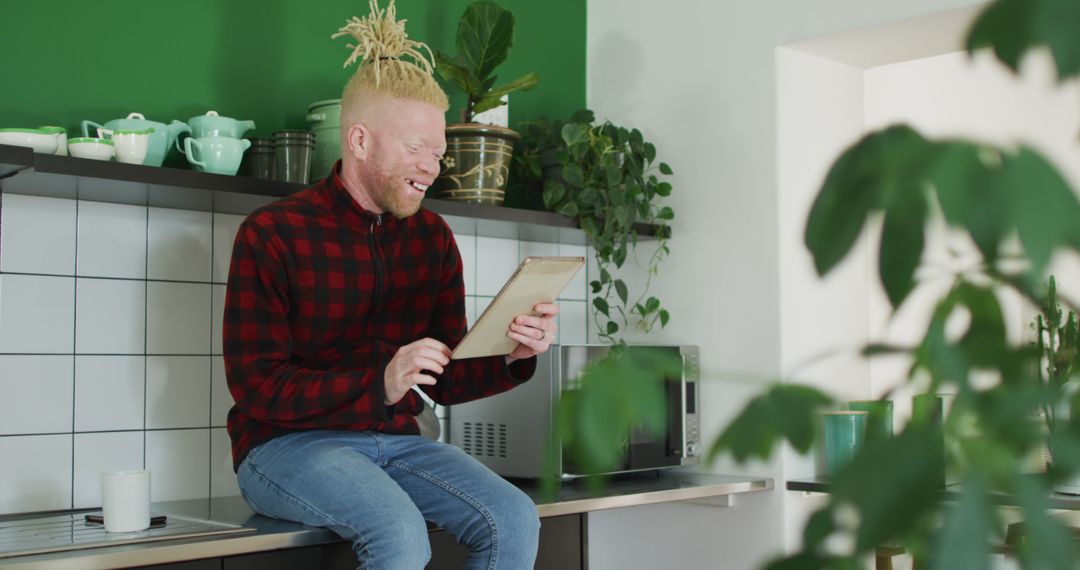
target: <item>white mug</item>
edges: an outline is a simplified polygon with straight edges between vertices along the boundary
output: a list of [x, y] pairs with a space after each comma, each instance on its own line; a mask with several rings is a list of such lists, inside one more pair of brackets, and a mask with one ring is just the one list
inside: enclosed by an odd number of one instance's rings
[[102, 473], [101, 478], [101, 490], [104, 524], [106, 532], [132, 532], [146, 530], [150, 525], [150, 472], [146, 470], [133, 470]]

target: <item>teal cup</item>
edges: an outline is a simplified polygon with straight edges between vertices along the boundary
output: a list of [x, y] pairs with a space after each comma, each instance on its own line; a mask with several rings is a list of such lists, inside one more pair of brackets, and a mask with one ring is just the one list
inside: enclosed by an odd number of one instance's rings
[[864, 442], [869, 413], [862, 411], [852, 411], [848, 410], [827, 412], [823, 413], [824, 429], [824, 443], [826, 470], [830, 476], [834, 475], [847, 465], [862, 446]]
[[204, 137], [196, 138], [190, 137], [184, 140], [184, 149], [188, 160], [196, 170], [211, 173], [229, 175], [235, 175], [240, 165], [244, 153], [251, 145], [249, 140], [227, 137]]
[[867, 438], [871, 440], [891, 438], [894, 434], [893, 413], [893, 402], [889, 400], [857, 400], [848, 402], [848, 410], [853, 411], [863, 411], [868, 413]]

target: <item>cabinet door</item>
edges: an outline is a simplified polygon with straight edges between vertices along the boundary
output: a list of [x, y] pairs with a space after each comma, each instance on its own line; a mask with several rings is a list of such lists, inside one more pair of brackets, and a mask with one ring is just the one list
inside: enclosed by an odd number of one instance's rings
[[[580, 514], [541, 518], [540, 544], [537, 559], [534, 568], [538, 570], [583, 570], [583, 523]], [[453, 536], [443, 531], [431, 533], [432, 558], [426, 570], [458, 570], [463, 567], [469, 551], [456, 542]]]

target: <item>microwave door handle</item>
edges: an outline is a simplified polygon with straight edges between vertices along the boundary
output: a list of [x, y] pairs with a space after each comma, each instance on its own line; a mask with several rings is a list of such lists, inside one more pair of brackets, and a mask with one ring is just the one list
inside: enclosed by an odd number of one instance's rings
[[680, 447], [681, 461], [685, 462], [688, 457], [687, 438], [687, 383], [685, 371], [687, 365], [685, 356], [684, 355], [682, 368], [683, 372], [680, 375], [680, 397], [681, 405], [680, 410], [681, 436]]

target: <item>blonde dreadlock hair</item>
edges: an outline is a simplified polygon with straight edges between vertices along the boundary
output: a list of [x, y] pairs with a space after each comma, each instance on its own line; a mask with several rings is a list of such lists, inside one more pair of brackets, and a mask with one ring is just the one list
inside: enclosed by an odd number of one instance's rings
[[397, 21], [395, 1], [391, 0], [385, 10], [379, 8], [377, 0], [369, 0], [370, 14], [364, 18], [353, 17], [330, 38], [350, 35], [357, 40], [356, 44], [347, 44], [352, 51], [343, 68], [362, 58], [360, 66], [345, 87], [342, 100], [342, 135], [347, 130], [346, 121], [355, 121], [366, 104], [380, 96], [417, 100], [431, 105], [445, 112], [449, 107], [448, 97], [432, 76], [434, 58], [427, 45], [409, 38], [405, 30], [406, 20]]

